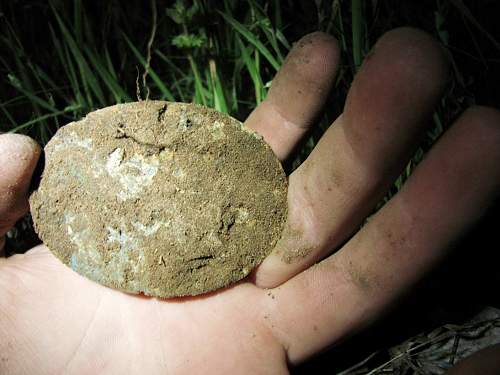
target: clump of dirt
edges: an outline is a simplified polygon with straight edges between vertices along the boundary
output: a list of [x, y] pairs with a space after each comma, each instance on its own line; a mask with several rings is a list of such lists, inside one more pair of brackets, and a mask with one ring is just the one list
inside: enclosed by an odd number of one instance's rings
[[195, 295], [224, 287], [243, 278], [266, 257], [280, 237], [286, 217], [287, 181], [281, 165], [267, 144], [256, 134], [245, 128], [235, 119], [204, 107], [191, 104], [156, 101], [146, 101], [112, 106], [91, 113], [84, 119], [62, 127], [45, 148], [46, 163], [40, 185], [30, 198], [31, 211], [37, 232], [52, 252], [75, 271], [101, 284], [128, 292], [160, 297]]

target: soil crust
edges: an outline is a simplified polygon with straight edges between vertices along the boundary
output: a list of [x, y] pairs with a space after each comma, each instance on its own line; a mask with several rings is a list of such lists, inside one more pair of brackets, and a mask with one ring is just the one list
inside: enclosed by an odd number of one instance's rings
[[112, 106], [91, 113], [80, 121], [71, 123], [60, 129], [45, 148], [46, 163], [40, 185], [30, 198], [31, 211], [37, 232], [48, 247], [60, 260], [85, 277], [107, 286], [128, 292], [160, 297], [195, 295], [221, 288], [242, 279], [268, 255], [280, 237], [286, 217], [287, 180], [281, 165], [269, 147], [260, 136], [245, 128], [236, 119], [207, 108], [191, 104], [156, 101], [146, 101]]

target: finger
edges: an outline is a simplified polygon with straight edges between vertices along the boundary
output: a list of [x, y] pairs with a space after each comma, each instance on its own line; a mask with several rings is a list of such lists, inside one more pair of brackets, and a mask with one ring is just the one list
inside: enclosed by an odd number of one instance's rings
[[267, 97], [250, 115], [244, 124], [262, 135], [280, 160], [285, 160], [308, 129], [313, 124], [325, 101], [332, 85], [338, 67], [339, 57], [339, 49], [335, 38], [325, 33], [317, 32], [307, 35], [298, 41], [289, 54], [273, 82]]
[[498, 375], [500, 367], [500, 345], [498, 342], [497, 344], [486, 347], [459, 361], [457, 365], [454, 366], [445, 373], [445, 375], [469, 375], [473, 374], [490, 375]]
[[289, 209], [288, 221], [281, 239], [272, 253], [256, 271], [255, 278], [257, 285], [264, 287], [275, 287], [319, 260], [341, 244], [362, 222], [382, 197], [407, 162], [419, 141], [419, 137], [425, 130], [432, 112], [440, 97], [447, 79], [447, 65], [441, 48], [429, 35], [417, 30], [405, 28], [389, 32], [381, 38], [355, 78], [348, 95], [344, 112], [327, 131], [309, 157], [290, 177], [290, 184], [288, 197]]
[[[12, 225], [28, 211], [28, 193], [32, 175], [40, 155], [41, 149], [37, 143], [30, 138], [26, 136], [15, 134], [0, 134], [0, 238], [3, 238]], [[0, 249], [3, 248], [4, 240], [0, 240]]]
[[[281, 301], [280, 312], [283, 318], [278, 329], [287, 333], [283, 340], [289, 347], [288, 353], [292, 362], [300, 361], [319, 349], [360, 329], [375, 319], [391, 304], [440, 260], [444, 257], [457, 237], [481, 217], [500, 192], [500, 112], [486, 108], [475, 108], [466, 112], [429, 153], [426, 159], [420, 164], [399, 193], [387, 204], [337, 253], [286, 283], [275, 294]], [[313, 326], [322, 327], [316, 333]]]

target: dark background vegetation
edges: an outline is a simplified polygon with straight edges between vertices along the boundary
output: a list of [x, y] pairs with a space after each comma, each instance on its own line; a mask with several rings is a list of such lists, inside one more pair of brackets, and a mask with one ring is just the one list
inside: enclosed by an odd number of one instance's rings
[[[296, 158], [285, 167], [290, 171], [305, 158], [329, 124], [341, 111], [350, 83], [363, 57], [384, 32], [399, 26], [413, 26], [427, 31], [441, 43], [448, 53], [452, 67], [448, 88], [429, 125], [429, 131], [406, 169], [388, 194], [387, 199], [396, 192], [433, 143], [463, 110], [474, 103], [500, 107], [500, 2], [492, 0], [359, 1], [253, 0], [138, 1], [58, 0], [1, 0], [0, 5], [0, 132], [20, 132], [30, 135], [43, 144], [65, 123], [78, 119], [94, 109], [147, 96], [151, 98], [201, 103], [231, 114], [241, 120], [265, 97], [271, 81], [293, 43], [308, 32], [323, 30], [336, 36], [342, 48], [342, 66], [319, 125], [304, 143]], [[366, 373], [392, 358], [386, 349], [423, 332], [451, 322], [460, 324], [484, 306], [499, 306], [498, 242], [494, 232], [498, 230], [498, 205], [490, 210], [486, 218], [460, 243], [451, 259], [428, 279], [387, 318], [368, 331], [298, 367], [294, 373], [337, 373], [355, 364], [374, 352], [378, 352], [358, 371]], [[27, 217], [9, 234], [9, 248], [13, 251], [21, 251], [36, 242]]]

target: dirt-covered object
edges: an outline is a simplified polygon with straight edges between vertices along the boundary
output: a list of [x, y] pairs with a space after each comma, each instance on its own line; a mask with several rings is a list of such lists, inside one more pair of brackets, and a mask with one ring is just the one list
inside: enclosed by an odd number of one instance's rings
[[145, 101], [108, 107], [89, 114], [83, 120], [69, 124], [60, 129], [45, 148], [46, 163], [40, 185], [30, 198], [31, 211], [37, 232], [52, 252], [75, 271], [101, 284], [125, 291], [160, 297], [195, 295], [224, 287], [245, 277], [271, 250], [280, 237], [286, 216], [287, 181], [282, 167], [270, 148], [257, 134], [243, 127], [240, 122], [216, 111], [192, 104]]

